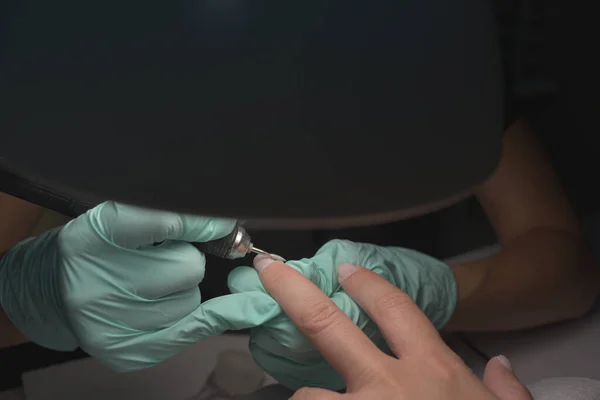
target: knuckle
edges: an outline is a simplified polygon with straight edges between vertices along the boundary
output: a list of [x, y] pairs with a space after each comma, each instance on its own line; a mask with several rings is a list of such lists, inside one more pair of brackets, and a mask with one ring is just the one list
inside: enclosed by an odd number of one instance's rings
[[180, 236], [184, 230], [184, 224], [183, 220], [180, 215], [172, 213], [166, 213], [162, 215], [162, 222], [165, 230], [165, 234], [169, 237], [175, 238]]
[[380, 312], [387, 314], [391, 312], [396, 313], [401, 312], [407, 308], [414, 307], [414, 303], [411, 298], [400, 290], [394, 290], [385, 293], [378, 298], [375, 303], [375, 309]]
[[143, 218], [144, 223], [149, 231], [154, 232], [154, 241], [162, 241], [168, 238], [176, 238], [180, 236], [182, 231], [182, 226], [180, 218], [175, 214], [160, 211], [150, 210], [139, 210], [132, 214], [132, 218], [138, 220]]
[[397, 380], [396, 376], [394, 374], [395, 366], [384, 363], [377, 365], [367, 365], [356, 373], [356, 376], [352, 384], [360, 387], [364, 385], [375, 384], [392, 385], [396, 384]]
[[300, 325], [306, 333], [313, 336], [319, 334], [328, 328], [335, 324], [336, 320], [339, 315], [340, 311], [334, 303], [330, 302], [320, 302], [306, 309], [310, 311], [303, 314], [300, 319]]
[[449, 364], [444, 364], [438, 363], [440, 364], [433, 364], [433, 371], [438, 381], [449, 383], [456, 382], [458, 378], [458, 371], [453, 365]]
[[333, 239], [331, 240], [325, 244], [325, 246], [332, 247], [340, 247], [348, 243], [348, 241], [341, 239]]
[[73, 230], [70, 226], [66, 226], [62, 228], [62, 229], [57, 238], [57, 245], [63, 257], [70, 258], [76, 255], [82, 253], [79, 245], [79, 241], [75, 240], [78, 238], [73, 234]]
[[321, 253], [331, 251], [331, 249], [338, 249], [343, 248], [345, 249], [352, 245], [353, 243], [347, 240], [341, 239], [332, 239], [326, 243], [319, 249], [318, 253], [321, 252]]
[[464, 370], [464, 364], [461, 359], [452, 355], [441, 349], [437, 349], [431, 351], [425, 359], [429, 360], [427, 366], [436, 378], [438, 381], [449, 383], [456, 382], [461, 374]]
[[447, 364], [431, 362], [426, 362], [419, 368], [425, 373], [426, 373], [430, 380], [437, 382], [444, 386], [450, 385], [456, 381], [458, 375], [456, 371]]
[[290, 271], [288, 269], [280, 268], [271, 268], [271, 267], [266, 270], [264, 274], [261, 274], [261, 278], [265, 286], [274, 287], [285, 287], [287, 279], [289, 278]]

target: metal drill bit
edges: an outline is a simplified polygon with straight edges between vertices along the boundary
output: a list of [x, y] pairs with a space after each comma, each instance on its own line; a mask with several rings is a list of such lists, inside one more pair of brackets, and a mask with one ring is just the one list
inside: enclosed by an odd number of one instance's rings
[[267, 256], [275, 260], [277, 260], [285, 263], [286, 261], [285, 259], [275, 254], [269, 253], [253, 246], [251, 248], [250, 246], [250, 251], [255, 253]]

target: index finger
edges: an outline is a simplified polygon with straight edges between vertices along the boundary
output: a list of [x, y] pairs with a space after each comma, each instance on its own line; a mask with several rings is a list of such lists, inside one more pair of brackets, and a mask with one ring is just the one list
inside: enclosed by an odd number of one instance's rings
[[369, 338], [331, 301], [327, 295], [299, 272], [281, 262], [262, 256], [256, 256], [254, 265], [265, 288], [269, 293], [279, 304], [289, 318], [294, 322], [301, 332], [307, 336], [324, 357], [340, 374], [347, 382], [356, 380], [368, 376], [369, 369], [378, 364], [381, 359], [382, 354]]
[[349, 264], [341, 264], [339, 270], [339, 282], [350, 297], [359, 304], [362, 308], [378, 326], [386, 341], [396, 356], [427, 352], [431, 349], [442, 344], [441, 337], [431, 322], [410, 297], [385, 279], [374, 272], [362, 267]]
[[91, 218], [94, 226], [99, 226], [104, 236], [114, 243], [122, 247], [136, 249], [142, 246], [168, 240], [176, 240], [192, 242], [206, 242], [224, 237], [231, 233], [236, 226], [236, 221], [228, 219], [205, 217], [151, 209], [108, 201], [90, 210], [86, 217]]

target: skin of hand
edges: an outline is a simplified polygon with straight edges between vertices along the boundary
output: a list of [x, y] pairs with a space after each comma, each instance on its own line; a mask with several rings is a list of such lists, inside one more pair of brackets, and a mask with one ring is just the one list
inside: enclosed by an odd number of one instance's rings
[[[43, 215], [44, 209], [39, 206], [17, 198], [4, 193], [0, 193], [0, 254], [2, 254], [11, 248], [17, 243], [27, 238], [35, 228]], [[0, 306], [0, 348], [11, 347], [30, 341], [22, 335], [6, 315], [3, 309]]]
[[[456, 283], [451, 268], [442, 262], [419, 252], [397, 247], [384, 247], [341, 240], [332, 240], [321, 247], [313, 257], [287, 261], [286, 265], [296, 270], [309, 279], [326, 295], [353, 321], [355, 325], [383, 351], [388, 352], [386, 343], [376, 325], [360, 307], [348, 295], [339, 284], [337, 276], [338, 266], [344, 263], [360, 265], [376, 273], [409, 295], [437, 329], [442, 328], [453, 314], [457, 297]], [[256, 362], [269, 374], [282, 385], [293, 391], [308, 385], [336, 391], [345, 387], [344, 380], [281, 310], [275, 318], [251, 331], [249, 348]], [[232, 293], [267, 293], [256, 271], [247, 267], [238, 267], [229, 274], [228, 285]]]
[[381, 277], [367, 269], [349, 264], [341, 264], [338, 274], [339, 281], [351, 298], [358, 303], [378, 326], [396, 357], [390, 356], [380, 351], [373, 343], [322, 291], [300, 273], [280, 262], [264, 257], [256, 257], [255, 267], [265, 288], [277, 301], [288, 316], [341, 375], [347, 383], [346, 393], [342, 394], [318, 388], [302, 388], [291, 398], [295, 400], [374, 399], [411, 399], [532, 400], [531, 395], [512, 372], [506, 358], [500, 356], [493, 359], [487, 365], [483, 382], [479, 380], [457, 355], [446, 346], [436, 329], [408, 296]]
[[600, 289], [599, 269], [586, 245], [576, 217], [545, 154], [524, 122], [518, 122], [509, 128], [505, 135], [501, 160], [493, 176], [475, 192], [497, 234], [502, 250], [496, 255], [478, 261], [452, 266], [458, 285], [459, 297], [455, 313], [444, 329], [451, 331], [501, 331], [522, 329], [582, 316], [592, 307]]

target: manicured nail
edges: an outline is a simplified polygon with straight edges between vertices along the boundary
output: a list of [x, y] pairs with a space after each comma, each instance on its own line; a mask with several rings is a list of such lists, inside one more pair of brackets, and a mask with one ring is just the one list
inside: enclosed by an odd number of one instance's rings
[[264, 255], [258, 255], [254, 258], [253, 263], [255, 269], [256, 269], [259, 274], [263, 272], [267, 267], [278, 260], [276, 260], [268, 256]]
[[512, 366], [509, 360], [503, 355], [500, 355], [495, 358], [499, 361], [500, 365], [501, 364], [507, 369], [510, 371], [512, 371]]
[[338, 272], [338, 281], [341, 282], [343, 281], [353, 274], [357, 271], [358, 271], [359, 267], [355, 265], [347, 263], [343, 263], [339, 265]]

